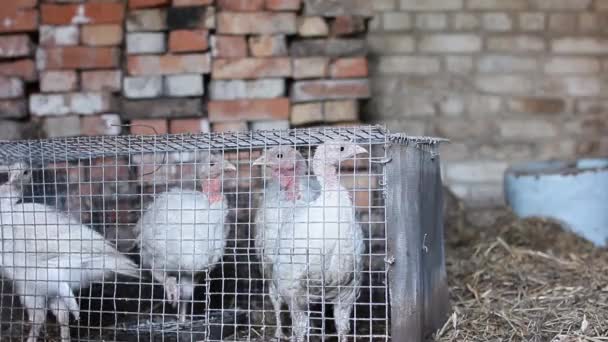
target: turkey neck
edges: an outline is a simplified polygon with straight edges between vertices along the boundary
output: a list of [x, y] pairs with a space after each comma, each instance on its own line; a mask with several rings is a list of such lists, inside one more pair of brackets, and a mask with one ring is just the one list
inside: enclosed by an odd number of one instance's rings
[[282, 168], [273, 172], [273, 176], [278, 178], [281, 188], [285, 190], [286, 192], [287, 199], [291, 201], [295, 201], [301, 198], [300, 193], [299, 183], [295, 177], [300, 176], [303, 174], [301, 167], [297, 167], [295, 168]]
[[210, 203], [216, 203], [222, 201], [221, 187], [221, 183], [220, 179], [215, 178], [213, 179], [204, 179], [202, 186], [202, 192], [206, 194]]
[[15, 204], [19, 201], [22, 196], [22, 194], [16, 186], [9, 181], [1, 185], [0, 186], [0, 208], [3, 208]]
[[337, 167], [324, 161], [319, 158], [315, 157], [313, 161], [313, 171], [316, 176], [319, 182], [325, 190], [339, 190], [340, 184], [337, 175]]

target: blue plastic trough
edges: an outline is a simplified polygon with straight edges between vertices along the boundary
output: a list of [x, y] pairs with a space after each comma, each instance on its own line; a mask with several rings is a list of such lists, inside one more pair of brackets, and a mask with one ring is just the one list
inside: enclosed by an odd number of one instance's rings
[[505, 172], [505, 189], [506, 201], [519, 217], [546, 217], [558, 220], [565, 224], [574, 232], [600, 246], [606, 246], [608, 239], [608, 159], [582, 159], [575, 162], [555, 161], [529, 163], [512, 166]]

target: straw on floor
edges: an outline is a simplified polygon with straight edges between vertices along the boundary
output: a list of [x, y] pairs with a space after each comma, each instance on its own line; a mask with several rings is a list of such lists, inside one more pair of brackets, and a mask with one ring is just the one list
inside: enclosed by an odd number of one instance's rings
[[536, 218], [521, 220], [505, 209], [500, 212], [492, 226], [477, 226], [471, 223], [461, 202], [448, 192], [446, 216], [446, 241], [447, 265], [453, 313], [444, 326], [433, 337], [435, 341], [548, 341], [563, 342], [586, 341], [608, 341], [608, 262], [608, 251], [596, 248], [590, 243], [565, 230], [560, 224], [544, 219]]

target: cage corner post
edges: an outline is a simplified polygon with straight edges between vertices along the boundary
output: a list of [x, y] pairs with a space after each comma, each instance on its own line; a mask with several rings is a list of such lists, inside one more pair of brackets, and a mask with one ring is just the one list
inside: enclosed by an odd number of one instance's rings
[[387, 202], [389, 288], [391, 311], [391, 336], [393, 341], [421, 341], [441, 327], [447, 317], [449, 309], [447, 279], [445, 267], [443, 233], [443, 204], [439, 162], [436, 143], [405, 141], [407, 142], [393, 142], [388, 145], [390, 161], [386, 165]]

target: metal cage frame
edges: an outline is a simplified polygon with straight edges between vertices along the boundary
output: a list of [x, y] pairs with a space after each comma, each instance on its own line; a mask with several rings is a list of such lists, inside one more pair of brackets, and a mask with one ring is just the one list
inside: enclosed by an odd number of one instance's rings
[[390, 333], [392, 341], [421, 341], [442, 326], [450, 310], [444, 254], [443, 225], [443, 205], [439, 151], [439, 145], [446, 140], [436, 138], [407, 136], [403, 134], [394, 134], [379, 125], [347, 128], [316, 128], [279, 131], [259, 131], [223, 134], [190, 134], [106, 137], [83, 137], [20, 141], [0, 141], [0, 164], [10, 164], [21, 160], [33, 165], [72, 160], [89, 159], [107, 156], [178, 152], [188, 148], [213, 151], [248, 151], [255, 148], [265, 148], [283, 144], [288, 145], [318, 145], [333, 139], [383, 146], [385, 150], [385, 159], [377, 162], [383, 164], [383, 182], [390, 185], [384, 193], [387, 231], [387, 255], [385, 261], [388, 270], [390, 317]]

